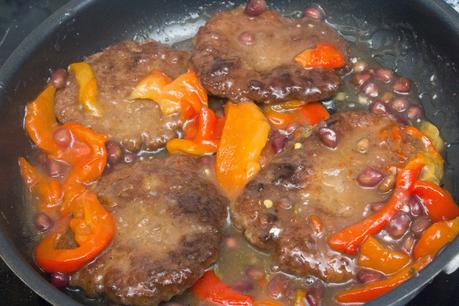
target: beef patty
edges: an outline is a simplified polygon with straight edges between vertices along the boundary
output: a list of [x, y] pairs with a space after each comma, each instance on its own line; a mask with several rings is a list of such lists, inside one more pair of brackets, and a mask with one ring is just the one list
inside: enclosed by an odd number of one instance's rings
[[174, 78], [186, 71], [189, 61], [189, 52], [174, 50], [155, 41], [138, 42], [132, 41], [125, 41], [109, 47], [99, 53], [89, 56], [85, 61], [91, 66], [96, 78], [98, 88], [97, 103], [101, 106], [103, 113], [101, 118], [84, 111], [78, 100], [79, 87], [73, 74], [70, 74], [66, 87], [57, 91], [55, 107], [56, 116], [60, 122], [77, 121], [101, 133], [108, 135], [113, 140], [120, 143], [130, 151], [137, 151], [143, 149], [155, 150], [161, 147], [170, 139], [176, 136], [176, 131], [180, 126], [180, 117], [175, 114], [165, 117], [156, 103], [146, 100], [132, 100], [128, 98], [133, 89], [139, 81], [153, 70], [157, 69]]
[[227, 200], [220, 194], [215, 186], [197, 173], [199, 166], [191, 157], [173, 156], [168, 158], [139, 162], [130, 166], [123, 165], [117, 167], [109, 174], [103, 177], [95, 188], [100, 200], [111, 212], [116, 222], [116, 233], [111, 246], [97, 259], [72, 275], [70, 285], [82, 288], [90, 296], [104, 295], [116, 303], [138, 305], [155, 305], [162, 301], [166, 301], [190, 287], [217, 258], [221, 237], [221, 231], [227, 216]]
[[[403, 166], [407, 159], [424, 148], [421, 142], [402, 132], [400, 141], [395, 141], [386, 135], [400, 125], [388, 117], [362, 112], [351, 112], [334, 114], [329, 121], [329, 126], [335, 130], [339, 141], [336, 149], [330, 149], [321, 142], [316, 130], [306, 139], [298, 136], [259, 173], [246, 187], [243, 193], [232, 206], [233, 219], [236, 225], [242, 229], [247, 239], [257, 247], [272, 252], [279, 262], [282, 269], [287, 272], [303, 276], [314, 275], [328, 282], [344, 282], [354, 274], [354, 264], [352, 259], [330, 249], [327, 244], [328, 238], [334, 233], [361, 220], [368, 212], [369, 204], [386, 200], [391, 193], [381, 191], [377, 188], [362, 188], [355, 179], [368, 165], [387, 175], [396, 167]], [[359, 150], [357, 145], [362, 140], [369, 141], [366, 152]], [[317, 232], [317, 217], [321, 220], [323, 228]]]
[[315, 47], [318, 42], [325, 42], [337, 46], [343, 53], [347, 55], [347, 47], [345, 41], [330, 27], [323, 21], [307, 17], [300, 19], [282, 17], [277, 11], [269, 10], [256, 17], [247, 17], [242, 6], [233, 10], [217, 13], [200, 29], [193, 42], [192, 62], [203, 84], [210, 93], [219, 96], [226, 97], [236, 102], [252, 100], [257, 102], [272, 103], [296, 99], [308, 101], [316, 101], [330, 98], [335, 95], [341, 82], [339, 76], [334, 70], [320, 69], [305, 69], [294, 62], [294, 57], [306, 49]]

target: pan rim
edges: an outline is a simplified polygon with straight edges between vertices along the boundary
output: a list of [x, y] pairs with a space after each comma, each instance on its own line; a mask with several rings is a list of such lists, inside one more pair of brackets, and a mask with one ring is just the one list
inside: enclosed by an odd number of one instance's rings
[[[11, 54], [0, 68], [0, 84], [4, 84], [4, 87], [8, 87], [11, 80], [17, 70], [27, 59], [31, 51], [52, 32], [71, 19], [79, 12], [96, 0], [72, 0], [53, 13], [28, 35]], [[13, 242], [5, 233], [3, 228], [0, 228], [0, 256], [6, 264], [20, 280], [46, 301], [54, 305], [69, 305], [73, 306], [82, 305], [68, 295], [57, 289], [44, 279], [42, 275], [23, 257]], [[424, 269], [418, 274], [388, 293], [366, 305], [372, 306], [379, 305], [403, 305], [416, 295], [424, 286], [443, 270], [445, 266], [459, 252], [459, 236], [451, 243]], [[417, 0], [432, 11], [433, 16], [443, 16], [444, 22], [455, 27], [459, 34], [459, 14], [442, 0]]]

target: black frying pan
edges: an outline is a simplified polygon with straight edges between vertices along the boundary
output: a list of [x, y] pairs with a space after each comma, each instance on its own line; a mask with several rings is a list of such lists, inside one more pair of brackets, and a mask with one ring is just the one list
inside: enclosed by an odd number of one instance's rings
[[[197, 0], [188, 1], [172, 0], [129, 1], [117, 0], [75, 0], [60, 9], [29, 35], [13, 53], [0, 70], [0, 255], [13, 271], [33, 290], [52, 304], [59, 305], [78, 305], [83, 302], [82, 297], [71, 298], [49, 284], [33, 264], [31, 255], [34, 243], [30, 235], [22, 186], [17, 167], [17, 157], [26, 154], [30, 145], [22, 128], [23, 106], [35, 97], [43, 87], [49, 75], [49, 69], [63, 67], [120, 40], [136, 38], [140, 39], [149, 37], [171, 43], [190, 38], [204, 20], [215, 11], [228, 8], [232, 3]], [[396, 66], [400, 74], [405, 75], [415, 80], [420, 88], [425, 90], [421, 99], [428, 118], [441, 128], [443, 136], [449, 144], [447, 148], [446, 187], [459, 199], [459, 193], [459, 150], [459, 106], [457, 92], [459, 85], [459, 74], [456, 69], [459, 59], [459, 16], [441, 0], [340, 1], [318, 0], [331, 19], [345, 34], [349, 32], [349, 26], [368, 30], [368, 45], [376, 50], [397, 41], [403, 41], [403, 53], [379, 52], [376, 59], [386, 66]], [[457, 239], [417, 276], [370, 304], [387, 305], [404, 305], [443, 269], [459, 251], [459, 239]], [[287, 14], [305, 8], [309, 1], [276, 1], [270, 4]]]

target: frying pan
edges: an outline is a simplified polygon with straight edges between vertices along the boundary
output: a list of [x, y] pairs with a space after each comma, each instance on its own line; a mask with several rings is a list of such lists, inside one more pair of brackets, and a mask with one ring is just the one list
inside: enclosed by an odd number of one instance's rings
[[[24, 40], [0, 69], [0, 255], [17, 276], [38, 294], [54, 305], [79, 305], [84, 302], [94, 304], [76, 293], [72, 298], [50, 285], [33, 263], [32, 250], [35, 243], [30, 229], [28, 212], [16, 161], [19, 156], [28, 155], [30, 144], [21, 126], [25, 104], [34, 98], [43, 87], [49, 75], [49, 69], [64, 67], [119, 40], [153, 38], [170, 44], [189, 39], [212, 13], [238, 5], [239, 1], [231, 2], [196, 0], [189, 1], [171, 0], [130, 1], [116, 0], [74, 0], [60, 9], [37, 28]], [[459, 16], [441, 0], [339, 1], [324, 0], [314, 2], [321, 5], [332, 18], [328, 19], [351, 41], [356, 39], [355, 33], [360, 31], [366, 45], [374, 51], [375, 59], [382, 64], [396, 69], [399, 73], [415, 80], [420, 90], [420, 97], [428, 118], [440, 127], [443, 136], [448, 144], [445, 154], [447, 159], [445, 185], [458, 200], [459, 193], [459, 153], [459, 105], [456, 91], [459, 87], [459, 74], [456, 67], [459, 62]], [[455, 239], [430, 265], [404, 284], [370, 304], [375, 305], [403, 305], [416, 295], [427, 283], [440, 273], [459, 251], [459, 240]], [[287, 14], [301, 11], [309, 1], [284, 0], [269, 4]], [[391, 50], [393, 44], [398, 46], [397, 50]]]

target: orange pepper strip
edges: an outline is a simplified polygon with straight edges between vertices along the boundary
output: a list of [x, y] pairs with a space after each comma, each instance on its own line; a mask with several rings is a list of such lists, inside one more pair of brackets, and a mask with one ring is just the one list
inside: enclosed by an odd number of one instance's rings
[[285, 305], [281, 303], [276, 301], [270, 300], [261, 300], [259, 301], [255, 301], [253, 304], [253, 306], [282, 306]]
[[306, 120], [307, 124], [314, 125], [324, 120], [327, 120], [330, 116], [330, 115], [325, 107], [319, 102], [314, 102], [316, 103], [310, 103], [303, 106], [299, 108], [300, 113], [301, 113]]
[[169, 97], [173, 97], [182, 103], [182, 107], [184, 107], [183, 104], [187, 104], [191, 105], [195, 112], [198, 113], [201, 111], [202, 106], [208, 106], [208, 98], [206, 90], [205, 90], [195, 72], [190, 69], [185, 73], [181, 75], [163, 88], [163, 92]]
[[62, 186], [59, 181], [49, 178], [27, 162], [24, 158], [20, 157], [18, 161], [22, 177], [30, 192], [36, 192], [38, 196], [40, 208], [40, 211], [47, 213], [49, 215], [55, 215], [55, 208], [62, 202], [63, 196], [63, 190]]
[[453, 219], [459, 216], [459, 208], [456, 204], [450, 193], [436, 184], [432, 182], [422, 181], [417, 181], [414, 186], [413, 193], [422, 199], [423, 204], [427, 208], [429, 215], [434, 222], [449, 220]]
[[358, 287], [348, 289], [343, 291], [336, 296], [336, 300], [341, 303], [365, 303], [375, 299], [383, 295], [409, 279], [415, 275], [425, 267], [432, 261], [432, 257], [426, 256], [417, 259], [416, 261], [394, 274], [385, 279], [374, 281]]
[[172, 154], [181, 153], [197, 156], [200, 156], [216, 152], [216, 147], [212, 145], [209, 145], [195, 142], [190, 140], [184, 139], [173, 139], [168, 141], [166, 145], [168, 152]]
[[232, 306], [251, 306], [253, 302], [252, 298], [249, 296], [241, 294], [222, 282], [213, 271], [207, 271], [201, 279], [196, 282], [192, 288], [192, 291], [199, 299], [208, 301], [219, 305]]
[[426, 135], [416, 128], [408, 125], [403, 127], [403, 130], [409, 135], [417, 138], [421, 140], [427, 149], [429, 154], [430, 152], [436, 160], [443, 160], [440, 154], [436, 149], [432, 142]]
[[255, 176], [260, 169], [259, 161], [261, 153], [267, 142], [270, 128], [269, 124], [260, 109], [253, 102], [240, 103], [236, 104], [229, 102], [225, 106], [225, 123], [217, 152], [215, 168], [217, 179], [220, 185], [230, 197], [234, 197], [239, 193], [249, 180]]
[[[110, 243], [115, 231], [115, 225], [111, 214], [102, 207], [94, 193], [87, 191], [76, 198], [72, 206], [73, 219], [71, 221], [71, 228], [73, 223], [74, 239], [80, 245], [76, 248], [66, 249], [58, 249], [57, 244], [66, 231], [66, 227], [58, 226], [56, 231], [49, 234], [39, 243], [35, 251], [35, 258], [38, 265], [44, 270], [48, 272], [74, 272], [82, 267], [88, 262], [93, 259]], [[83, 226], [87, 229], [82, 232], [77, 229], [76, 225]]]
[[164, 87], [173, 81], [165, 74], [157, 70], [153, 70], [150, 74], [141, 80], [136, 86], [132, 92], [130, 96], [131, 99], [147, 99], [152, 100], [158, 104], [160, 108], [162, 113], [168, 115], [180, 111], [181, 107], [180, 101], [175, 97], [164, 94]]
[[277, 112], [273, 110], [268, 110], [264, 112], [266, 116], [271, 125], [279, 129], [283, 129], [296, 122], [297, 120], [297, 116], [292, 112]]
[[74, 63], [69, 66], [69, 70], [74, 74], [77, 81], [79, 85], [79, 102], [82, 104], [85, 111], [90, 113], [98, 117], [102, 116], [102, 110], [100, 106], [97, 102], [97, 91], [98, 93], [97, 83], [92, 69], [88, 63], [84, 62], [80, 62], [78, 63]]
[[381, 210], [358, 223], [350, 226], [333, 235], [328, 242], [329, 246], [333, 249], [344, 253], [355, 254], [359, 246], [366, 240], [368, 236], [378, 233], [408, 200], [410, 196], [415, 182], [420, 172], [423, 165], [423, 159], [420, 157], [416, 157], [407, 164], [397, 177], [395, 190], [386, 204]]
[[49, 84], [44, 91], [32, 102], [27, 105], [25, 119], [25, 128], [29, 136], [32, 140], [39, 148], [47, 153], [51, 153], [59, 150], [59, 146], [55, 142], [53, 136], [54, 130], [58, 125], [55, 118], [54, 109], [54, 102], [55, 88]]
[[343, 54], [334, 46], [330, 44], [320, 43], [316, 45], [316, 48], [306, 50], [296, 56], [294, 60], [301, 65], [306, 68], [329, 68], [331, 69], [344, 67], [345, 63], [345, 58]]
[[450, 221], [443, 221], [434, 223], [430, 227], [425, 230], [415, 246], [413, 253], [414, 258], [420, 258], [426, 256], [435, 256], [445, 245], [454, 240], [459, 233], [459, 217], [458, 217]]
[[382, 272], [386, 274], [390, 274], [394, 273], [398, 271], [408, 264], [410, 260], [409, 256], [401, 252], [389, 249], [385, 247], [376, 239], [371, 236], [370, 235], [362, 245], [361, 245], [358, 259], [358, 263], [360, 266], [376, 270]]

